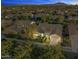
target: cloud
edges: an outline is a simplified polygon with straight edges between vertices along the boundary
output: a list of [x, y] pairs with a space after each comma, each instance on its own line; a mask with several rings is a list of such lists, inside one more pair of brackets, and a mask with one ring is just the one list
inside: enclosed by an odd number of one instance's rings
[[66, 0], [63, 2], [70, 4], [78, 4], [78, 0]]

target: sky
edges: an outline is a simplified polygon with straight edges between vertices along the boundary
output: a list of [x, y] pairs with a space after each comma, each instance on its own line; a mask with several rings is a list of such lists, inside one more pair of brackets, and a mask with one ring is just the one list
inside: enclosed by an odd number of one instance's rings
[[4, 3], [4, 5], [15, 4], [51, 4], [59, 2], [61, 2], [69, 4], [77, 4], [78, 2], [78, 0], [1, 0], [1, 4], [3, 5]]

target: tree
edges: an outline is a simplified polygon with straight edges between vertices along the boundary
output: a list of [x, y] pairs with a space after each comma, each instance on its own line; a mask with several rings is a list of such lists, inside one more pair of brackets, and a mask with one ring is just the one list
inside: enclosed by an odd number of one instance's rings
[[37, 28], [36, 24], [31, 24], [33, 25], [29, 25], [26, 29], [25, 32], [26, 38], [31, 39], [33, 38], [33, 34], [37, 31], [36, 28]]
[[50, 36], [45, 35], [43, 36], [40, 35], [40, 37], [39, 35], [36, 41], [39, 42], [47, 44], [50, 42]]
[[58, 17], [58, 23], [63, 23], [64, 19], [64, 17], [65, 16], [61, 15]]
[[47, 16], [43, 16], [42, 19], [43, 22], [50, 22], [52, 17], [50, 16], [52, 15], [45, 15]]
[[45, 46], [41, 47], [35, 46], [34, 47], [31, 54], [31, 58], [34, 59], [65, 59], [64, 55], [63, 55], [61, 46], [59, 45], [55, 45], [57, 46]]
[[12, 53], [11, 53], [13, 58], [16, 59], [30, 59], [30, 54], [32, 50], [31, 47], [31, 43], [27, 43], [29, 42], [25, 43], [19, 42], [20, 43], [16, 42], [16, 46], [15, 47], [12, 51]]
[[1, 45], [1, 52], [2, 56], [4, 56], [9, 55], [11, 46], [13, 45], [13, 42], [7, 39], [8, 40], [2, 40]]

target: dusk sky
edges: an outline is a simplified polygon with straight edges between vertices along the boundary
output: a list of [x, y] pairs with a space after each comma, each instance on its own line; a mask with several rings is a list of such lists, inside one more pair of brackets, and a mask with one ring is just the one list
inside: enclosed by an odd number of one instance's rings
[[54, 3], [61, 2], [69, 4], [77, 4], [78, 2], [78, 0], [1, 0], [1, 3], [6, 5], [11, 4], [53, 4]]

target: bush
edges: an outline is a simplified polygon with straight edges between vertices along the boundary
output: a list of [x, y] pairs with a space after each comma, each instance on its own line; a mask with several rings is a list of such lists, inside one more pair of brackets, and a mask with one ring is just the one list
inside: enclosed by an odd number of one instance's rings
[[31, 43], [27, 44], [29, 43], [24, 43], [20, 42], [22, 43], [19, 42], [14, 43], [16, 44], [14, 48], [13, 49], [12, 51], [11, 49], [11, 54], [14, 59], [30, 59], [30, 54], [32, 50], [31, 45]]
[[62, 53], [62, 49], [59, 45], [57, 46], [44, 46], [42, 47], [34, 46], [31, 54], [31, 58], [34, 59], [64, 59], [65, 58], [63, 54]]
[[2, 56], [4, 56], [9, 55], [10, 51], [11, 46], [12, 48], [13, 42], [9, 40], [2, 40], [1, 45], [1, 52]]

